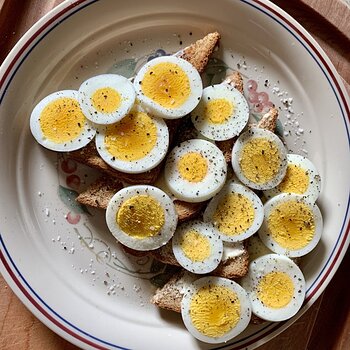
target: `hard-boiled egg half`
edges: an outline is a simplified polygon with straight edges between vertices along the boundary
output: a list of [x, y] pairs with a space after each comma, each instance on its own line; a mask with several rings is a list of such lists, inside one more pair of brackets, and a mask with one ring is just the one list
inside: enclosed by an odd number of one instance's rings
[[88, 119], [97, 124], [112, 124], [117, 122], [128, 114], [135, 102], [136, 94], [133, 84], [125, 77], [115, 74], [102, 74], [88, 79], [82, 83], [79, 89], [80, 93], [79, 98], [81, 108]]
[[287, 168], [287, 152], [281, 140], [273, 133], [267, 130], [255, 127], [252, 128], [240, 135], [233, 147], [232, 152], [232, 163], [233, 169], [236, 175], [243, 184], [254, 189], [261, 190], [271, 189], [279, 184], [285, 176]]
[[309, 201], [305, 197], [294, 194], [280, 194], [267, 201], [264, 206], [264, 221], [259, 231], [259, 235], [264, 244], [271, 250], [276, 253], [286, 255], [290, 257], [299, 257], [305, 255], [315, 248], [321, 237], [323, 226], [323, 222], [321, 213], [317, 205]]
[[175, 56], [164, 56], [153, 59], [144, 65], [137, 74], [134, 80], [134, 84], [137, 96], [144, 108], [153, 114], [168, 119], [174, 119], [182, 117], [188, 114], [197, 106], [202, 94], [202, 80], [197, 70], [188, 62]]
[[76, 150], [85, 146], [92, 140], [96, 132], [93, 126], [85, 116], [79, 105], [79, 92], [74, 90], [63, 90], [51, 94], [47, 96], [36, 105], [31, 114], [30, 121], [30, 128], [33, 135], [39, 144], [50, 150], [63, 152]]
[[198, 139], [194, 139], [183, 142], [174, 148], [168, 155], [164, 171], [166, 184], [175, 196], [179, 199], [189, 202], [202, 202], [212, 197], [219, 192], [225, 183], [227, 168], [226, 162], [222, 152], [219, 148], [209, 141]]
[[143, 185], [125, 187], [116, 193], [109, 202], [106, 213], [106, 219], [108, 228], [114, 236], [119, 242], [132, 249], [144, 251], [157, 249], [167, 243], [172, 237], [177, 225], [177, 214], [173, 203], [169, 197], [162, 191], [156, 187]]
[[223, 243], [213, 225], [199, 221], [193, 221], [182, 224], [178, 227], [172, 239], [172, 246], [174, 254], [179, 264], [187, 270], [194, 273], [201, 274], [213, 271], [219, 264], [222, 258], [223, 250]]
[[181, 304], [181, 312], [184, 323], [189, 332], [196, 338], [207, 343], [218, 343], [225, 342], [237, 336], [248, 326], [251, 316], [251, 306], [247, 292], [237, 283], [228, 279], [217, 277], [203, 277], [190, 284], [184, 294]]
[[316, 201], [320, 193], [321, 187], [321, 178], [316, 168], [310, 160], [303, 156], [294, 154], [288, 154], [287, 157], [288, 165], [286, 174], [281, 183], [273, 189], [264, 191], [264, 195], [269, 198], [281, 193], [293, 193], [302, 195], [312, 202]]
[[231, 139], [235, 136], [239, 135], [247, 123], [249, 118], [249, 107], [247, 102], [243, 95], [238, 90], [226, 83], [212, 85], [204, 88], [201, 100], [195, 109], [191, 112], [191, 118], [194, 126], [201, 134], [210, 139], [219, 141]]
[[253, 260], [249, 265], [248, 274], [241, 279], [241, 284], [248, 293], [251, 303], [253, 313], [263, 319], [270, 321], [282, 321], [290, 318], [298, 312], [304, 302], [305, 294], [305, 279], [299, 267], [288, 257], [276, 254], [268, 254]]
[[97, 150], [103, 160], [113, 168], [122, 172], [129, 173], [143, 173], [157, 166], [164, 158], [167, 152], [169, 143], [169, 135], [168, 128], [163, 119], [154, 117], [145, 112], [139, 107], [134, 107], [121, 121], [101, 128], [96, 136], [96, 144]]
[[219, 194], [214, 197], [209, 203], [204, 213], [203, 217], [205, 222], [212, 222], [217, 229], [221, 238], [223, 241], [232, 242], [242, 241], [255, 233], [261, 226], [264, 216], [263, 204], [257, 195], [248, 188], [243, 185], [231, 182], [221, 190]]

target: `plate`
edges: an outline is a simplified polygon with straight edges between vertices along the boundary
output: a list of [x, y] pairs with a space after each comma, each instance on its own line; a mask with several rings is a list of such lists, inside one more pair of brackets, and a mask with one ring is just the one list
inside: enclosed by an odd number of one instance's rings
[[[146, 2], [137, 0], [130, 6], [124, 2], [112, 0], [65, 1], [34, 25], [18, 43], [1, 67], [0, 84], [0, 155], [1, 159], [0, 180], [1, 206], [0, 243], [1, 271], [10, 286], [28, 308], [42, 321], [57, 333], [80, 347], [88, 349], [138, 349], [143, 348], [164, 349], [236, 349], [257, 347], [288, 327], [310, 307], [331, 280], [349, 245], [349, 186], [350, 170], [349, 147], [349, 101], [338, 75], [321, 48], [299, 24], [273, 4], [262, 0], [178, 1], [151, 0]], [[77, 88], [84, 79], [102, 72], [118, 72], [128, 76], [151, 57], [175, 52], [214, 29], [222, 34], [221, 46], [204, 78], [211, 82], [219, 81], [229, 69], [240, 69], [246, 80], [252, 80], [257, 94], [249, 94], [253, 117], [259, 118], [265, 103], [274, 103], [280, 108], [281, 120], [278, 131], [285, 137], [289, 150], [309, 156], [320, 172], [324, 183], [318, 203], [324, 216], [324, 232], [320, 243], [315, 250], [301, 261], [307, 284], [306, 302], [296, 317], [286, 322], [265, 324], [248, 328], [242, 335], [228, 344], [208, 345], [196, 341], [185, 329], [179, 315], [159, 310], [148, 302], [163, 267], [144, 259], [133, 259], [120, 252], [105, 225], [103, 213], [77, 206], [74, 200], [75, 194], [94, 178], [95, 174], [71, 161], [41, 148], [34, 140], [29, 131], [29, 115], [34, 104], [49, 93], [61, 89]]]

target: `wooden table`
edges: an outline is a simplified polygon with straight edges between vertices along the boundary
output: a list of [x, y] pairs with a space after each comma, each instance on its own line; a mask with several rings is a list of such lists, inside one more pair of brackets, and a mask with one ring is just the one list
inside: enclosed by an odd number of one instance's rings
[[[323, 294], [302, 317], [283, 333], [266, 344], [260, 347], [259, 350], [324, 350], [341, 350], [350, 349], [350, 298], [347, 277], [350, 270], [350, 255], [347, 254], [335, 276]], [[350, 8], [345, 4], [350, 0], [275, 0], [274, 2], [293, 16], [310, 32], [325, 50], [345, 82], [350, 93], [350, 74]], [[77, 348], [55, 334], [32, 315], [23, 305], [6, 284], [4, 280], [0, 275], [0, 350], [44, 350], [68, 349], [72, 350]], [[9, 51], [28, 28], [47, 12], [64, 0], [0, 0], [0, 64]]]

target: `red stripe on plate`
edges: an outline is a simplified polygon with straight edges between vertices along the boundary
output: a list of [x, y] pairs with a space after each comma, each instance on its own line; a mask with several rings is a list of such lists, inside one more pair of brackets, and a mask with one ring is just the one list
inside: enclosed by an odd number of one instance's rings
[[48, 319], [55, 325], [71, 336], [83, 342], [100, 350], [107, 350], [107, 348], [100, 346], [77, 334], [62, 324], [52, 316], [33, 298], [27, 290], [21, 283], [13, 271], [10, 267], [1, 250], [0, 251], [0, 259], [10, 276], [17, 286], [28, 300]]
[[[17, 286], [29, 301], [48, 319], [55, 325], [71, 336], [79, 340], [84, 343], [98, 349], [105, 350], [108, 349], [92, 342], [69, 329], [62, 324], [52, 316], [35, 300], [21, 283], [7, 262], [1, 250], [0, 251], [0, 259], [10, 276]], [[343, 92], [334, 74], [324, 58], [310, 41], [295, 25], [285, 18], [278, 12], [274, 9], [263, 3], [259, 0], [251, 0], [269, 11], [286, 23], [304, 40], [321, 61], [329, 74], [341, 98], [342, 102], [345, 107], [348, 119], [350, 120], [350, 110]], [[64, 14], [87, 0], [78, 0], [77, 1], [66, 7], [45, 23], [26, 41], [10, 63], [3, 76], [0, 82], [0, 87], [3, 85], [9, 74], [19, 59], [25, 51], [40, 34], [53, 23]], [[311, 299], [319, 289], [332, 270], [340, 255], [344, 246], [350, 230], [350, 221], [345, 234], [345, 235], [330, 266], [319, 283], [308, 297], [307, 301]], [[268, 331], [268, 333], [263, 334], [256, 338], [244, 343], [244, 346], [248, 346], [264, 338], [269, 334], [278, 330], [285, 323], [278, 323], [277, 325]], [[231, 349], [239, 349], [242, 347], [240, 346]]]
[[10, 63], [4, 74], [0, 81], [0, 88], [1, 88], [8, 76], [14, 66], [17, 62], [17, 61], [23, 53], [40, 34], [48, 27], [60, 17], [67, 12], [84, 2], [86, 2], [86, 0], [77, 0], [77, 1], [68, 6], [61, 11], [59, 12], [45, 23], [26, 41], [18, 52]]

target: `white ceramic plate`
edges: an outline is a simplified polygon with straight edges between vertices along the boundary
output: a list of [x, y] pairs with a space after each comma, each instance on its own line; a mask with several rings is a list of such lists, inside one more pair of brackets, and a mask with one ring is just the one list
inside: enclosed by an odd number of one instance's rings
[[[307, 154], [321, 172], [323, 183], [322, 193], [318, 202], [324, 216], [324, 231], [320, 245], [301, 262], [307, 281], [307, 300], [298, 317], [314, 302], [329, 282], [341, 261], [349, 242], [349, 186], [350, 170], [349, 147], [349, 101], [344, 88], [333, 66], [320, 48], [301, 26], [274, 5], [263, 0], [177, 1], [160, 0], [124, 2], [115, 0], [82, 0], [65, 2], [38, 22], [20, 41], [0, 69], [0, 157], [1, 161], [0, 176], [0, 243], [1, 271], [8, 283], [27, 307], [51, 329], [82, 348], [101, 349], [198, 349], [255, 348], [288, 327], [296, 318], [284, 323], [272, 323], [251, 327], [229, 344], [210, 346], [198, 342], [185, 330], [179, 315], [161, 311], [149, 304], [148, 300], [155, 288], [149, 281], [158, 268], [147, 261], [133, 260], [120, 252], [105, 225], [103, 214], [91, 210], [91, 215], [85, 213], [83, 208], [74, 205], [74, 194], [67, 187], [80, 189], [94, 177], [76, 164], [60, 158], [36, 144], [29, 130], [29, 115], [35, 103], [54, 90], [76, 88], [89, 76], [108, 71], [117, 71], [129, 75], [151, 55], [175, 52], [210, 31], [217, 30], [222, 34], [221, 50], [215, 55], [224, 61], [212, 61], [206, 79], [220, 80], [227, 67], [238, 68], [246, 78], [256, 81], [259, 95], [246, 92], [253, 104], [256, 98], [271, 101], [281, 108], [281, 119], [288, 147], [298, 153]], [[260, 108], [252, 106], [258, 118]]]

